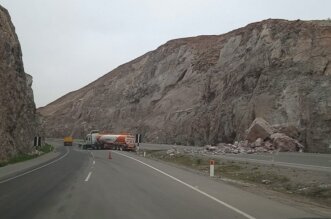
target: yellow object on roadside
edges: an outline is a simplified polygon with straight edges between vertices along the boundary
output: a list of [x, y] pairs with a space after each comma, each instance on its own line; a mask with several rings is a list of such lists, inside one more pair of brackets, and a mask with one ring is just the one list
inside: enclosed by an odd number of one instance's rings
[[65, 137], [64, 138], [64, 146], [72, 146], [73, 144], [73, 140], [72, 136], [67, 136]]

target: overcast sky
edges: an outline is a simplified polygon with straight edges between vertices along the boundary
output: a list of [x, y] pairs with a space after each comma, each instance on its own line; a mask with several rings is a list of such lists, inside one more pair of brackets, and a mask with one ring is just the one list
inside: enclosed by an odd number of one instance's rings
[[120, 65], [156, 48], [171, 39], [198, 35], [221, 34], [257, 21], [270, 18], [297, 19], [307, 20], [316, 19], [326, 19], [331, 16], [331, 0], [280, 0], [274, 1], [266, 0], [145, 0], [24, 0], [0, 0], [0, 4], [8, 9], [10, 13], [22, 46], [25, 71], [34, 77], [33, 89], [37, 107], [43, 106], [55, 100], [68, 92], [79, 89]]

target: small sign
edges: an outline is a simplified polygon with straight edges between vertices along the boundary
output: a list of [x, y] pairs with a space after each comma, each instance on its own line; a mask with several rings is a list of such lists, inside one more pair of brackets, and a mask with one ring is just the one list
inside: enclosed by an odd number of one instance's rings
[[35, 136], [34, 139], [34, 145], [37, 149], [37, 147], [41, 147], [41, 137], [39, 136]]
[[136, 134], [136, 143], [141, 143], [142, 141], [142, 135], [140, 134]]

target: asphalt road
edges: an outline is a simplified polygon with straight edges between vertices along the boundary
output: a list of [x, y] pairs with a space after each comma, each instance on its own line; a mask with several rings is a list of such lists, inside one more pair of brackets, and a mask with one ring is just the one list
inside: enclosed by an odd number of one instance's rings
[[39, 219], [50, 218], [123, 218], [127, 219], [134, 218], [154, 219], [183, 218], [195, 219], [208, 218], [228, 219], [235, 218], [258, 218], [279, 219], [284, 218], [293, 219], [326, 218], [288, 205], [264, 198], [215, 180], [162, 163], [140, 157], [133, 153], [113, 151], [109, 160], [109, 151], [82, 151], [75, 147], [58, 147], [61, 153], [62, 158], [56, 162], [35, 170], [30, 170], [30, 173], [8, 181], [0, 181], [0, 218], [34, 218]]
[[[261, 154], [235, 154], [215, 155], [211, 156], [221, 158], [232, 160], [238, 160], [266, 164], [270, 164], [282, 166], [299, 168], [304, 169], [322, 171], [331, 172], [331, 154], [304, 153], [294, 152], [288, 153], [290, 152], [278, 152], [280, 153], [271, 154], [267, 153]], [[155, 144], [143, 143], [140, 145], [140, 149], [145, 150], [143, 149], [150, 150], [166, 150], [171, 148], [175, 146], [180, 149], [189, 148], [197, 148], [192, 146], [182, 146], [159, 144]]]

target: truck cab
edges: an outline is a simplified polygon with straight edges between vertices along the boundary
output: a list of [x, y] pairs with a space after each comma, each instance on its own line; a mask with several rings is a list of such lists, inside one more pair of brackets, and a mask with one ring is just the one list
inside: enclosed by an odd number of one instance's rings
[[97, 149], [97, 141], [96, 137], [99, 133], [99, 130], [93, 130], [88, 134], [86, 135], [84, 149], [92, 148], [93, 149]]

